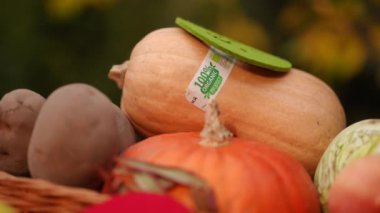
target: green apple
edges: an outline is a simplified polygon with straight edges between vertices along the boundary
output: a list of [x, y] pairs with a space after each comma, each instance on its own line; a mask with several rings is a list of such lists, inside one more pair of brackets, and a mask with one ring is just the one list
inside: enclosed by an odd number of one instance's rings
[[326, 209], [329, 196], [329, 192], [337, 174], [350, 162], [368, 155], [375, 154], [380, 154], [380, 119], [367, 119], [355, 123], [347, 127], [334, 138], [322, 156], [315, 173], [314, 182], [317, 188], [320, 197], [320, 201], [324, 210]]

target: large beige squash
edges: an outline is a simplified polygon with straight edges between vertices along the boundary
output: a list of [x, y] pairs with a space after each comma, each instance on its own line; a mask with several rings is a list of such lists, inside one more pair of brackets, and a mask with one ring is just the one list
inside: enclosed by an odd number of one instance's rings
[[[321, 80], [301, 70], [293, 69], [287, 73], [277, 73], [239, 62], [234, 67], [229, 77], [216, 98], [220, 108], [222, 122], [237, 136], [263, 142], [289, 154], [301, 162], [310, 174], [314, 173], [317, 164], [323, 152], [332, 139], [344, 128], [346, 124], [344, 111], [340, 102], [333, 90]], [[139, 131], [147, 136], [162, 133], [190, 131], [201, 131], [203, 124], [204, 112], [187, 101], [185, 97], [185, 91], [201, 64], [208, 50], [206, 45], [180, 28], [164, 28], [152, 32], [146, 36], [134, 47], [129, 60], [122, 64], [114, 66], [109, 73], [109, 77], [117, 82], [119, 86], [123, 88], [121, 107]]]

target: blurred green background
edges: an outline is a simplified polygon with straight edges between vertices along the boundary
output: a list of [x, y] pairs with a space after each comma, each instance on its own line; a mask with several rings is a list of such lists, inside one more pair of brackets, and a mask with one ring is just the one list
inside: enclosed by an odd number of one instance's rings
[[356, 0], [208, 0], [71, 0], [11, 0], [3, 3], [0, 12], [0, 96], [16, 88], [29, 88], [47, 97], [52, 91], [62, 85], [74, 82], [84, 82], [96, 87], [118, 104], [121, 93], [114, 83], [107, 78], [108, 71], [113, 64], [118, 64], [126, 60], [135, 44], [145, 35], [155, 29], [174, 26], [175, 17], [179, 16], [241, 41], [290, 60], [295, 67], [303, 69], [321, 78], [334, 89], [344, 106], [349, 124], [367, 118], [380, 118], [380, 0]]

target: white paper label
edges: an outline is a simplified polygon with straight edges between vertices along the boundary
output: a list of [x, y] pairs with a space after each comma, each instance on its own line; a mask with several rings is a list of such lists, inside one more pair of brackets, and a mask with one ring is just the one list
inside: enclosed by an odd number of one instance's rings
[[186, 99], [191, 103], [204, 111], [209, 101], [215, 98], [224, 84], [228, 77], [233, 67], [236, 60], [232, 57], [224, 53], [219, 50], [214, 49], [210, 49], [197, 72], [190, 83], [186, 92]]

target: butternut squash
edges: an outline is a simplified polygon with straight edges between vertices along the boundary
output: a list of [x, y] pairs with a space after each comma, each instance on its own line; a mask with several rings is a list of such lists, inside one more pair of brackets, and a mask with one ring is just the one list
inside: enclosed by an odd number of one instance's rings
[[[314, 174], [315, 169], [322, 154], [334, 137], [346, 126], [346, 122], [344, 110], [337, 96], [329, 86], [319, 79], [304, 71], [293, 68], [288, 73], [278, 73], [237, 61], [229, 77], [216, 98], [222, 111], [221, 120], [236, 136], [265, 143], [288, 154], [301, 162], [310, 174]], [[144, 37], [134, 48], [129, 59], [122, 64], [113, 66], [109, 73], [109, 78], [117, 82], [122, 89], [121, 107], [138, 131], [147, 136], [163, 133], [199, 131], [203, 128], [204, 112], [186, 100], [185, 95], [188, 86], [201, 64], [209, 48], [199, 40], [181, 29], [172, 27], [155, 30]]]

